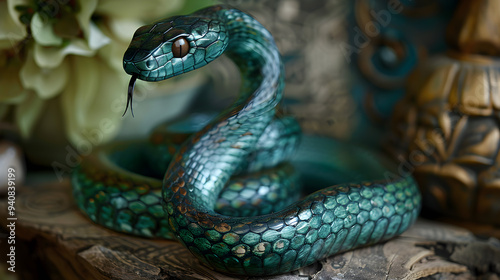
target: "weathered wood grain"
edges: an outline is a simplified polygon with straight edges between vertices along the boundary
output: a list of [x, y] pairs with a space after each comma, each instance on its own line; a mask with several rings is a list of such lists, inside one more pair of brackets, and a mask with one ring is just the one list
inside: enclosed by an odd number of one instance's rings
[[[17, 194], [16, 207], [17, 222], [16, 227], [17, 246], [19, 246], [16, 274], [22, 279], [42, 279], [48, 277], [55, 279], [237, 279], [213, 271], [203, 266], [180, 244], [174, 241], [152, 240], [119, 234], [94, 224], [79, 212], [72, 198], [68, 181], [34, 187], [27, 187]], [[401, 236], [379, 245], [367, 247], [337, 255], [292, 273], [259, 279], [409, 279], [471, 279], [482, 277], [486, 279], [499, 279], [500, 269], [500, 241], [493, 238], [479, 239], [465, 229], [420, 219], [412, 228]], [[0, 219], [6, 222], [6, 201], [4, 197], [0, 202]]]

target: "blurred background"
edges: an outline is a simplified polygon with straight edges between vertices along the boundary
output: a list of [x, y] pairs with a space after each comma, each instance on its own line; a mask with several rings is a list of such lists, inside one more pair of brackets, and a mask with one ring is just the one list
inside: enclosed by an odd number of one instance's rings
[[12, 166], [18, 170], [17, 185], [31, 185], [43, 180], [66, 180], [78, 163], [98, 146], [116, 140], [145, 138], [156, 125], [184, 114], [202, 111], [220, 111], [232, 101], [240, 82], [236, 67], [225, 56], [197, 71], [159, 83], [137, 82], [134, 100], [135, 119], [128, 113], [123, 118], [129, 76], [122, 70], [122, 58], [134, 32], [140, 26], [168, 16], [190, 13], [198, 9], [218, 3], [228, 4], [251, 14], [271, 31], [282, 54], [286, 71], [285, 97], [281, 105], [282, 112], [297, 117], [304, 132], [323, 135], [387, 152], [400, 163], [400, 173], [413, 172], [424, 194], [424, 212], [428, 217], [443, 216], [451, 222], [459, 221], [470, 229], [482, 231], [484, 225], [499, 227], [500, 207], [499, 99], [498, 90], [500, 43], [498, 12], [500, 7], [499, 1], [367, 0], [157, 0], [145, 1], [123, 0], [3, 0], [0, 4], [0, 190], [6, 192], [7, 167]]
[[[29, 163], [41, 166], [66, 165], [67, 154], [87, 155], [96, 146], [117, 139], [144, 137], [156, 124], [188, 111], [199, 110], [199, 104], [218, 110], [231, 101], [240, 80], [233, 64], [224, 58], [206, 68], [169, 81], [157, 83], [138, 83], [134, 105], [137, 115], [121, 117], [126, 101], [126, 92], [129, 76], [122, 70], [121, 59], [135, 29], [144, 24], [169, 15], [189, 13], [218, 1], [148, 1], [140, 4], [133, 1], [34, 1], [1, 1], [0, 50], [0, 115], [2, 123], [14, 129]], [[431, 54], [445, 50], [444, 31], [453, 11], [455, 1], [385, 1], [361, 0], [357, 1], [327, 0], [236, 1], [228, 0], [220, 2], [232, 5], [250, 13], [272, 32], [285, 61], [286, 77], [285, 101], [282, 106], [284, 111], [297, 117], [306, 132], [312, 132], [371, 145], [379, 145], [384, 128], [395, 104], [403, 95], [406, 78], [417, 63]]]

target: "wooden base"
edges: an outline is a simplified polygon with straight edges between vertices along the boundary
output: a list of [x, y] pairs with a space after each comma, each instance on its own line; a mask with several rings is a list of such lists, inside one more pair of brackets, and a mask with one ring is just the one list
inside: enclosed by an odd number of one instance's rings
[[[72, 197], [69, 182], [65, 181], [36, 187], [26, 187], [16, 194], [16, 272], [3, 274], [11, 276], [17, 275], [19, 279], [200, 279], [240, 279], [215, 272], [203, 266], [180, 244], [174, 241], [152, 240], [119, 234], [94, 224], [83, 216], [77, 208]], [[261, 278], [260, 279], [326, 279], [418, 279], [430, 276], [437, 279], [466, 279], [480, 277], [484, 279], [499, 279], [500, 269], [500, 241], [494, 238], [479, 239], [465, 229], [420, 219], [413, 227], [401, 236], [384, 243], [336, 255], [305, 268], [288, 274]], [[5, 197], [0, 200], [0, 218], [4, 233], [11, 233], [7, 228], [7, 201]], [[9, 245], [1, 241], [1, 259], [5, 257]], [[6, 261], [2, 259], [1, 265], [5, 267]]]

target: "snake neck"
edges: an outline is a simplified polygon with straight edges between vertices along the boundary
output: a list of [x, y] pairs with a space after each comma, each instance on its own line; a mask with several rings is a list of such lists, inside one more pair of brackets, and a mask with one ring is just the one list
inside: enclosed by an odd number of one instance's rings
[[284, 82], [284, 72], [279, 52], [270, 33], [256, 20], [236, 9], [224, 8], [221, 5], [220, 9], [210, 9], [210, 15], [206, 15], [225, 24], [229, 39], [229, 43], [225, 52], [235, 63], [240, 70], [242, 77], [242, 85], [237, 99], [230, 108], [225, 111], [211, 123], [187, 141], [176, 156], [166, 173], [164, 185], [165, 198], [178, 205], [188, 205], [195, 204], [204, 206], [206, 211], [212, 211], [218, 194], [237, 168], [254, 148], [258, 139], [274, 116], [274, 108], [281, 99]]
[[254, 19], [238, 10], [230, 9], [225, 11], [224, 15], [228, 29], [230, 39], [226, 53], [236, 64], [240, 69], [242, 76], [242, 83], [240, 97], [240, 101], [244, 104], [245, 110], [249, 110], [254, 109], [255, 113], [268, 110], [273, 110], [277, 104], [281, 99], [282, 91], [284, 84], [284, 71], [279, 52], [271, 35], [263, 26]]

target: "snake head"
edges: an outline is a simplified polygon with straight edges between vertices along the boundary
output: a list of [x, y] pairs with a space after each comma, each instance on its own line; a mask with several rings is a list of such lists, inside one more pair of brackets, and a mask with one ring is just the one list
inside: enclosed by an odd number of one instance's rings
[[160, 81], [196, 69], [205, 65], [221, 55], [227, 46], [228, 40], [227, 32], [225, 26], [216, 20], [197, 16], [178, 16], [159, 21], [139, 28], [135, 33], [129, 47], [124, 54], [123, 62], [123, 66], [126, 72], [136, 78], [147, 81]]

